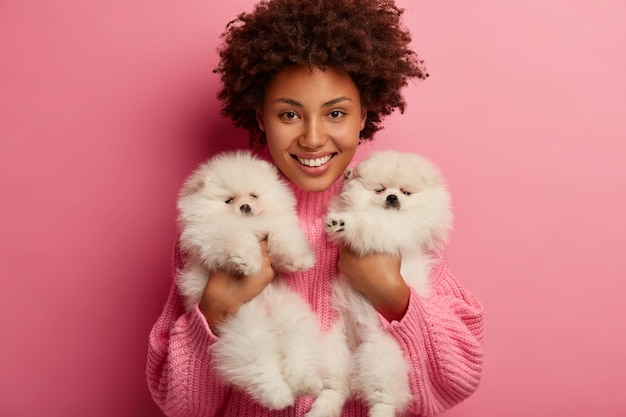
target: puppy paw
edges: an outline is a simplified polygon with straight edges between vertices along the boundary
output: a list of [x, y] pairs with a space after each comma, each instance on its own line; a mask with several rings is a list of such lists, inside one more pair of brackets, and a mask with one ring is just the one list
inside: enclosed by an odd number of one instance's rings
[[[298, 320], [298, 315], [295, 311], [291, 318], [300, 321], [301, 329], [286, 329], [292, 331], [294, 337], [300, 340], [289, 340], [284, 342], [284, 355], [281, 372], [286, 382], [297, 396], [309, 396], [318, 397], [324, 386], [318, 362], [320, 355], [320, 351], [310, 345], [305, 347], [307, 340], [310, 344], [315, 338], [311, 335], [316, 329], [316, 324], [306, 322], [315, 319], [312, 314], [304, 320]], [[309, 328], [307, 334], [301, 334]]]
[[338, 217], [332, 216], [327, 216], [325, 220], [326, 230], [328, 234], [344, 232], [345, 228], [345, 221], [342, 219]]
[[308, 269], [312, 267], [315, 263], [315, 257], [314, 253], [310, 251], [307, 251], [302, 253], [294, 255], [293, 257], [288, 257], [282, 260], [282, 266], [285, 270], [290, 271], [303, 271]]
[[281, 271], [303, 271], [312, 267], [315, 263], [315, 255], [304, 235], [300, 234], [288, 233], [284, 233], [278, 234], [271, 234], [268, 239], [268, 251], [271, 257], [274, 267]]
[[281, 410], [293, 405], [295, 401], [295, 396], [293, 392], [284, 382], [279, 382], [281, 383], [269, 384], [264, 387], [263, 391], [252, 393], [252, 396], [256, 398], [262, 405], [271, 410]]
[[380, 403], [376, 403], [370, 406], [368, 417], [394, 417], [397, 415], [396, 412], [397, 411], [394, 406], [390, 404]]
[[317, 373], [315, 369], [311, 368], [309, 369], [303, 369], [299, 370], [299, 374], [295, 375], [288, 379], [288, 383], [292, 388], [296, 395], [312, 396], [317, 397], [323, 388], [323, 382], [321, 376]]
[[303, 395], [317, 397], [324, 387], [324, 384], [322, 378], [314, 364], [298, 363], [294, 361], [301, 358], [290, 358], [295, 360], [289, 361], [288, 359], [283, 370], [286, 382], [297, 396]]
[[228, 254], [225, 267], [229, 271], [246, 276], [254, 275], [260, 271], [263, 261], [260, 248], [259, 243], [255, 241], [247, 245], [246, 242], [241, 242], [238, 247], [230, 250]]
[[245, 276], [250, 276], [255, 274], [260, 271], [260, 262], [253, 261], [248, 257], [233, 256], [229, 261], [230, 267], [232, 271], [238, 274]]
[[338, 390], [330, 389], [324, 389], [314, 401], [309, 412], [303, 417], [336, 417], [340, 416], [344, 404], [346, 400], [346, 396]]

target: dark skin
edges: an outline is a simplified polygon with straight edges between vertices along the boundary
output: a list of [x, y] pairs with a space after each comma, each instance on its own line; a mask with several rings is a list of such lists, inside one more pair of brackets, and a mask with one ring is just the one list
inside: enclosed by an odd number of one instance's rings
[[[378, 312], [389, 321], [400, 320], [404, 315], [408, 307], [410, 291], [400, 273], [400, 258], [383, 254], [373, 254], [360, 257], [345, 247], [340, 250], [338, 267], [341, 272], [346, 275], [353, 286], [367, 297]], [[263, 255], [263, 266], [258, 274], [251, 276], [234, 276], [222, 271], [217, 271], [212, 274], [203, 293], [199, 306], [213, 332], [217, 334], [220, 323], [229, 316], [236, 313], [242, 304], [257, 296], [274, 278], [276, 274], [272, 267], [270, 258], [267, 252], [267, 241], [260, 241], [260, 250]]]
[[365, 295], [380, 314], [388, 321], [401, 320], [408, 308], [410, 293], [409, 287], [404, 280], [400, 271], [401, 261], [399, 257], [385, 254], [370, 254], [360, 257], [344, 246], [340, 251], [338, 266], [340, 272], [347, 276], [353, 287]]

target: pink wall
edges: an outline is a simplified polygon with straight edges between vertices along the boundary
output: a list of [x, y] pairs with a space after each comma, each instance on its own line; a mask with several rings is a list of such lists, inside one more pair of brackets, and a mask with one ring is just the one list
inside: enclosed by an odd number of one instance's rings
[[[147, 333], [164, 303], [169, 283], [169, 255], [175, 232], [175, 197], [181, 181], [197, 163], [218, 148], [244, 145], [246, 138], [218, 115], [217, 80], [211, 71], [216, 62], [215, 48], [222, 28], [239, 11], [251, 8], [252, 0], [221, 2], [138, 0], [102, 2], [4, 0], [0, 7], [0, 187], [2, 199], [0, 222], [0, 415], [9, 417], [52, 416], [159, 416], [144, 384], [144, 369]], [[446, 415], [470, 417], [501, 416], [625, 416], [626, 410], [625, 248], [626, 240], [626, 53], [626, 7], [622, 1], [402, 1], [418, 49], [428, 62], [432, 78], [407, 89], [408, 111], [390, 118], [375, 145], [362, 148], [359, 159], [374, 147], [393, 147], [421, 152], [437, 162], [446, 174], [455, 198], [456, 226], [449, 252], [452, 271], [483, 300], [487, 315], [485, 373], [480, 392]]]

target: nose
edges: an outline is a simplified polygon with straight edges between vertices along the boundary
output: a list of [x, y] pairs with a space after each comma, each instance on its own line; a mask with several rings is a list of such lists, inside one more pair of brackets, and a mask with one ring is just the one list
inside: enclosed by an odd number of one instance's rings
[[316, 120], [310, 120], [304, 124], [304, 130], [299, 138], [298, 142], [303, 148], [314, 149], [321, 147], [325, 143], [326, 139], [326, 135], [323, 129], [323, 123], [321, 123]]
[[244, 204], [239, 207], [239, 208], [242, 214], [247, 215], [249, 215], [250, 214], [252, 209], [251, 209], [250, 205], [246, 204]]
[[386, 197], [385, 206], [387, 208], [399, 208], [400, 204], [398, 198], [395, 194], [391, 194]]

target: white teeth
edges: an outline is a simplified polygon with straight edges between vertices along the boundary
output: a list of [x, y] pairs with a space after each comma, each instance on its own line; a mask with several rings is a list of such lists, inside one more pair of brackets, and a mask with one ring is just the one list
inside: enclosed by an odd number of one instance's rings
[[299, 157], [297, 158], [300, 164], [311, 167], [318, 167], [327, 163], [332, 157], [333, 156], [329, 155], [321, 158], [311, 159], [306, 159]]

